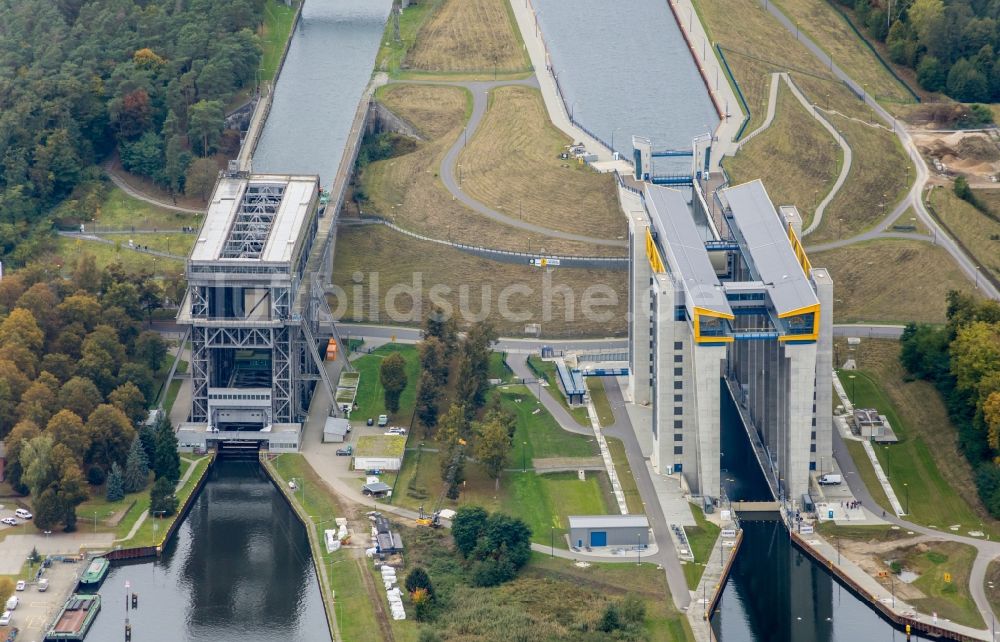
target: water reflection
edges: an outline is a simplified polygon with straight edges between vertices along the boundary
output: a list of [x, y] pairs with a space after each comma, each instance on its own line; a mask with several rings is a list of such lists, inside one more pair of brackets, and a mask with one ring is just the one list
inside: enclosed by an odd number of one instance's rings
[[276, 88], [274, 101], [253, 159], [253, 170], [260, 172], [319, 174], [324, 185], [329, 187], [338, 166], [362, 92], [370, 79], [374, 60], [392, 0], [308, 0], [305, 5]]
[[139, 609], [128, 612], [136, 640], [165, 640], [267, 642], [278, 640], [309, 642], [330, 639], [305, 529], [255, 462], [220, 462], [216, 464], [202, 493], [161, 559], [157, 562], [114, 566], [101, 588], [103, 607], [88, 639], [101, 640], [118, 639], [122, 636], [126, 580], [140, 596]]

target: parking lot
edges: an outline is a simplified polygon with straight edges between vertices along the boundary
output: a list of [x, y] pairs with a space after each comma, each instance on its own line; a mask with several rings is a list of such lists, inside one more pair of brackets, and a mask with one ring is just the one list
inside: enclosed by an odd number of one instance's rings
[[28, 583], [25, 590], [14, 593], [19, 597], [20, 603], [12, 613], [11, 626], [19, 628], [18, 642], [42, 642], [45, 628], [57, 614], [59, 610], [75, 587], [83, 563], [77, 561], [69, 562], [53, 561], [42, 575], [49, 580], [49, 590], [40, 593], [34, 581]]

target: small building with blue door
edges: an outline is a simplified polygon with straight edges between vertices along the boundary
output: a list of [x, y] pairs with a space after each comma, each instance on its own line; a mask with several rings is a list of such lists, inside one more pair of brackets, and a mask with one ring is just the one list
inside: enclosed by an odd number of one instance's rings
[[577, 547], [621, 547], [626, 546], [647, 548], [649, 543], [649, 526], [648, 519], [643, 515], [594, 515], [592, 516], [569, 516], [570, 544]]

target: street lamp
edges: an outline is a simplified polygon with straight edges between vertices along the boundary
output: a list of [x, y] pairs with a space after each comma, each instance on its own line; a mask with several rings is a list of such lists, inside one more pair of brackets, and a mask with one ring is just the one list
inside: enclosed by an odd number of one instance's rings
[[522, 441], [522, 472], [526, 472], [526, 449], [527, 443], [526, 441]]
[[904, 509], [906, 514], [909, 515], [908, 504], [909, 506], [909, 496], [908, 483], [904, 482], [905, 502], [905, 507]]
[[641, 566], [641, 533], [637, 533], [637, 566]]

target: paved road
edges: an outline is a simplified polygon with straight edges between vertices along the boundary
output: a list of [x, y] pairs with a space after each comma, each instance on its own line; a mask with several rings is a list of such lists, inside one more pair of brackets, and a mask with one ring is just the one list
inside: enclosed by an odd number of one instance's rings
[[104, 169], [109, 177], [116, 186], [131, 197], [161, 208], [167, 209], [173, 211], [192, 214], [204, 214], [205, 210], [190, 208], [179, 206], [156, 199], [146, 194], [135, 189], [126, 182], [109, 166], [105, 165]]
[[651, 479], [646, 459], [641, 450], [633, 427], [624, 405], [624, 400], [617, 379], [613, 377], [603, 377], [608, 402], [614, 413], [615, 423], [604, 430], [605, 435], [620, 438], [624, 444], [629, 465], [641, 496], [655, 539], [660, 547], [655, 559], [664, 567], [669, 588], [675, 604], [680, 609], [687, 608], [691, 601], [691, 595], [671, 538], [668, 525]]
[[[441, 165], [440, 176], [446, 188], [456, 199], [472, 210], [502, 224], [551, 237], [606, 246], [627, 247], [627, 242], [616, 240], [595, 238], [548, 228], [517, 218], [511, 217], [491, 208], [464, 192], [461, 186], [461, 179], [457, 170], [457, 160], [468, 139], [473, 136], [478, 128], [487, 109], [489, 91], [497, 87], [517, 85], [539, 88], [538, 80], [533, 76], [527, 79], [479, 82], [428, 82], [427, 84], [447, 85], [461, 87], [469, 90], [473, 98], [473, 109], [463, 135], [459, 137], [445, 155]], [[411, 85], [413, 81], [399, 81]]]
[[978, 282], [980, 291], [983, 295], [993, 299], [1000, 299], [1000, 291], [988, 281], [977, 276], [979, 267], [938, 224], [925, 207], [922, 196], [929, 174], [927, 166], [916, 145], [907, 131], [904, 124], [899, 122], [841, 68], [833, 62], [831, 57], [797, 27], [774, 3], [763, 0], [762, 5], [791, 33], [820, 60], [827, 64], [834, 75], [853, 89], [856, 94], [864, 96], [864, 101], [883, 121], [891, 126], [916, 167], [915, 182], [906, 196], [875, 229], [849, 240], [855, 242], [877, 237], [910, 207], [914, 208], [922, 223], [931, 231], [936, 243], [949, 253], [969, 279]]
[[[986, 541], [929, 528], [900, 519], [887, 512], [883, 520], [922, 534], [974, 546], [978, 552], [970, 576], [970, 592], [984, 620], [988, 624], [993, 621], [994, 615], [986, 595], [985, 578], [989, 563], [1000, 556], [1000, 542]], [[883, 509], [873, 498], [863, 481], [839, 431], [834, 428], [834, 455], [854, 496], [869, 510], [874, 514], [881, 514]]]

